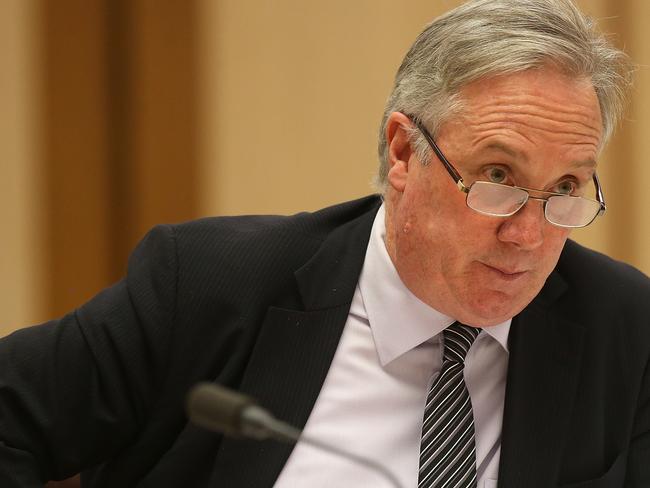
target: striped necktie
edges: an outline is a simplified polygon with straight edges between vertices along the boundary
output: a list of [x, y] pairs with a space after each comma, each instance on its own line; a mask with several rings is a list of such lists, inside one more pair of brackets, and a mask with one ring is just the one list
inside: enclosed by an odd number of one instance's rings
[[423, 420], [418, 488], [476, 488], [476, 461], [474, 431], [474, 421], [471, 402], [463, 375], [465, 356], [481, 329], [464, 325], [456, 322], [444, 331], [444, 355], [441, 371], [429, 390]]

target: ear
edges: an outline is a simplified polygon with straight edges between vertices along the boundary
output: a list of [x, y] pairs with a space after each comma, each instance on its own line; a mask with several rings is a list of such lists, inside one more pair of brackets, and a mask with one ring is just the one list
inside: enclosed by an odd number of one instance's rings
[[408, 135], [408, 130], [413, 124], [407, 116], [399, 112], [392, 112], [388, 119], [386, 127], [386, 135], [388, 150], [388, 163], [389, 167], [388, 176], [388, 184], [395, 190], [401, 193], [405, 190], [409, 167], [409, 162], [413, 154]]

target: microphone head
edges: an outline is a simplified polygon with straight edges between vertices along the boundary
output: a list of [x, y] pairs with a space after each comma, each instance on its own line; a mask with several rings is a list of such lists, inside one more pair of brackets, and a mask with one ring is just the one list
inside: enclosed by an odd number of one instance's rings
[[213, 383], [202, 382], [194, 386], [190, 391], [187, 398], [186, 407], [189, 418], [195, 424], [209, 430], [237, 436], [243, 435], [242, 428], [242, 411], [248, 407], [257, 405], [254, 400], [246, 396]]

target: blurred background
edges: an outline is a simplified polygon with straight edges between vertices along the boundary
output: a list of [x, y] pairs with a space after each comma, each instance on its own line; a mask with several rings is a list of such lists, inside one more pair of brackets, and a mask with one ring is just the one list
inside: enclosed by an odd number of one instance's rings
[[[376, 134], [383, 107], [402, 57], [425, 23], [460, 1], [330, 0], [324, 3], [295, 0], [0, 0], [0, 222], [2, 229], [0, 260], [0, 334], [59, 315], [74, 308], [123, 275], [129, 252], [151, 225], [219, 214], [286, 213], [309, 210], [368, 194], [376, 163]], [[607, 215], [587, 230], [574, 233], [575, 239], [650, 273], [650, 169], [645, 161], [650, 149], [650, 32], [650, 2], [643, 0], [583, 0], [578, 2], [640, 66], [627, 120], [604, 155], [599, 172], [609, 207]]]

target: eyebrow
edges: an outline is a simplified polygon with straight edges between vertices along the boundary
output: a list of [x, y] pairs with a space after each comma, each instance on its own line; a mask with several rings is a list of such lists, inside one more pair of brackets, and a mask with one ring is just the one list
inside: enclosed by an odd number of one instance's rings
[[577, 161], [573, 162], [574, 167], [578, 168], [587, 167], [595, 168], [597, 167], [597, 163], [594, 159], [590, 158], [589, 158], [585, 160]]
[[485, 149], [489, 149], [501, 151], [514, 158], [518, 158], [522, 156], [521, 152], [509, 147], [508, 146], [498, 142], [493, 142], [484, 147]]
[[[508, 146], [498, 142], [493, 142], [484, 147], [486, 149], [490, 149], [499, 151], [504, 153], [511, 157], [516, 158], [521, 158], [523, 155], [523, 153], [512, 148]], [[572, 162], [572, 166], [575, 168], [580, 168], [584, 167], [597, 168], [597, 162], [592, 158], [588, 158], [586, 159]]]

